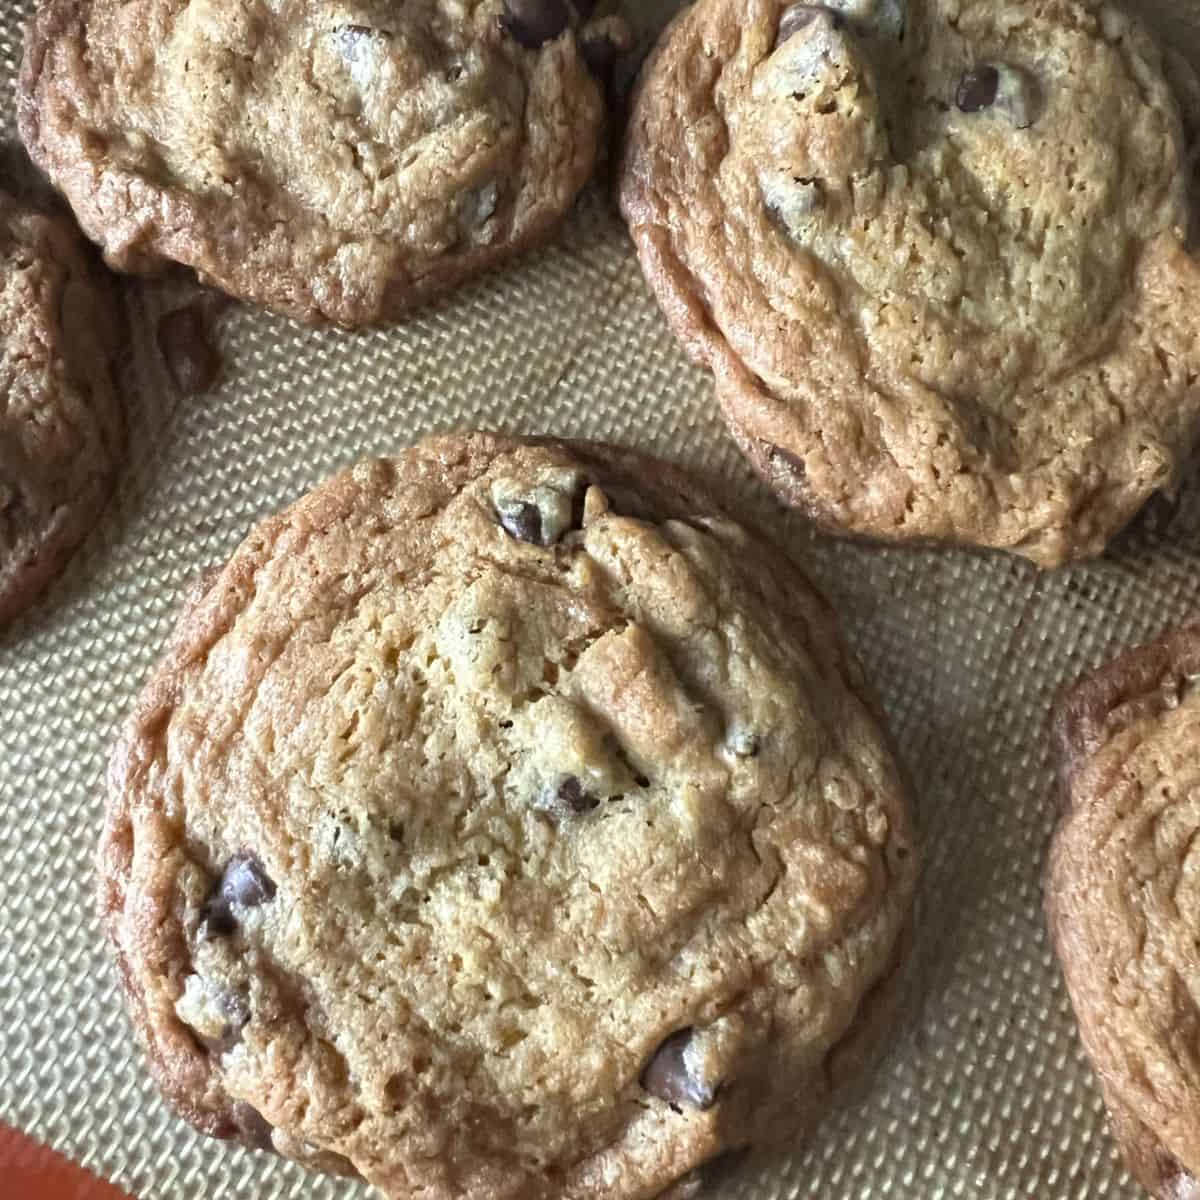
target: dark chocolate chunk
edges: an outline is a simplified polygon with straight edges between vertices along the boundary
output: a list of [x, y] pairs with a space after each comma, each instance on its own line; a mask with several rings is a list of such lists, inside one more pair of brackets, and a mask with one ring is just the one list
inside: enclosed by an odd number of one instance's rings
[[676, 1180], [662, 1195], [670, 1200], [696, 1200], [703, 1192], [707, 1181], [703, 1168], [697, 1168]]
[[525, 48], [536, 49], [561, 35], [569, 23], [569, 11], [565, 0], [505, 0], [505, 13], [500, 17], [501, 28]]
[[608, 37], [602, 34], [590, 34], [583, 37], [580, 43], [580, 53], [592, 74], [603, 84], [611, 81], [621, 49]]
[[821, 16], [830, 16], [836, 28], [842, 28], [843, 21], [839, 13], [828, 6], [816, 4], [795, 4], [784, 10], [781, 16], [776, 41], [777, 48]]
[[257, 907], [272, 900], [276, 893], [276, 886], [267, 874], [261, 863], [255, 856], [247, 854], [232, 859], [226, 867], [220, 886], [220, 897], [229, 904], [247, 908]]
[[225, 1020], [220, 1033], [217, 1037], [206, 1036], [193, 1029], [193, 1035], [211, 1054], [222, 1055], [232, 1050], [241, 1042], [243, 1031], [249, 1023], [251, 1016], [249, 1005], [242, 997], [233, 993], [224, 993], [217, 997], [220, 1015]]
[[761, 749], [761, 742], [759, 737], [754, 733], [744, 730], [735, 730], [729, 734], [728, 744], [734, 755], [739, 758], [748, 759], [757, 757]]
[[693, 1200], [703, 1194], [707, 1188], [746, 1158], [747, 1152], [744, 1148], [724, 1151], [691, 1171], [676, 1181], [664, 1194], [670, 1200]]
[[331, 39], [339, 54], [348, 61], [357, 58], [363, 53], [391, 40], [392, 34], [388, 31], [357, 24], [343, 24], [332, 30]]
[[802, 480], [806, 480], [807, 476], [806, 466], [802, 458], [778, 445], [767, 443], [767, 450], [770, 461], [773, 464], [777, 462], [783, 465], [787, 471]]
[[577, 776], [566, 776], [560, 782], [545, 789], [535, 802], [535, 807], [558, 820], [563, 820], [589, 812], [598, 806], [599, 800], [595, 795], [587, 791]]
[[273, 1151], [272, 1127], [259, 1112], [250, 1105], [239, 1101], [233, 1105], [232, 1116], [239, 1133], [239, 1140], [252, 1149]]
[[956, 105], [963, 113], [972, 113], [979, 112], [991, 107], [996, 101], [999, 92], [1000, 74], [996, 66], [986, 65], [967, 71], [962, 77], [958, 86], [956, 97]]
[[685, 1058], [685, 1052], [693, 1037], [693, 1030], [689, 1027], [670, 1035], [659, 1047], [643, 1071], [640, 1080], [642, 1088], [652, 1095], [674, 1106], [706, 1110], [715, 1103], [717, 1089], [704, 1080], [696, 1078], [689, 1070]]
[[990, 109], [1007, 118], [1016, 129], [1026, 129], [1035, 122], [1039, 106], [1039, 92], [1036, 80], [1023, 68], [1003, 63], [980, 66], [967, 72], [960, 81], [956, 97], [957, 106], [965, 113], [977, 113]]
[[203, 911], [200, 929], [200, 937], [207, 939], [232, 936], [238, 926], [228, 901], [218, 893], [206, 905]]
[[1173, 1157], [1163, 1154], [1160, 1158], [1163, 1181], [1163, 1200], [1200, 1200], [1200, 1182]]
[[510, 536], [517, 540], [540, 546], [544, 545], [542, 516], [538, 506], [527, 502], [517, 502], [498, 509], [500, 524]]
[[221, 374], [222, 366], [221, 356], [211, 343], [209, 336], [210, 317], [202, 303], [194, 303], [167, 313], [159, 321], [157, 332], [158, 347], [169, 372], [177, 387], [187, 395], [200, 395], [212, 389]]

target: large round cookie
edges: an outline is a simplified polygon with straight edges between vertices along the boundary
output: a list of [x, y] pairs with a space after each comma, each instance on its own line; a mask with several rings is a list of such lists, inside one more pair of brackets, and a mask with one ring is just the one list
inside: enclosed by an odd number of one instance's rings
[[1065, 701], [1057, 723], [1065, 812], [1054, 839], [1044, 887], [1049, 924], [1087, 1050], [1097, 1070], [1115, 1131], [1133, 1171], [1159, 1200], [1200, 1200], [1200, 915], [1200, 625], [1129, 652], [1079, 684]]
[[363, 463], [256, 528], [225, 567], [200, 585], [114, 756], [100, 865], [102, 905], [135, 1023], [168, 1099], [198, 1127], [333, 1169], [354, 1170], [395, 1199], [653, 1198], [731, 1148], [788, 1145], [810, 1127], [887, 1019], [889, 988], [902, 958], [917, 867], [908, 800], [857, 668], [842, 646], [829, 611], [786, 557], [724, 518], [688, 479], [663, 464], [609, 447], [477, 437], [432, 439], [396, 459]]
[[1068, 0], [841, 0], [824, 5], [789, 5], [779, 0], [699, 0], [672, 25], [645, 69], [628, 137], [621, 199], [646, 275], [684, 346], [712, 371], [729, 426], [745, 453], [781, 496], [833, 531], [886, 540], [933, 539], [1013, 550], [1045, 566], [1097, 553], [1154, 490], [1170, 485], [1200, 435], [1200, 269], [1186, 249], [1185, 135], [1159, 52], [1136, 23], [1103, 3]]
[[64, 220], [40, 214], [0, 192], [0, 629], [25, 610], [54, 578], [96, 522], [113, 487], [124, 444], [124, 416], [114, 379], [117, 327], [113, 313], [113, 297], [97, 263], [92, 262], [77, 231]]
[[583, 56], [621, 28], [609, 19], [584, 19], [597, 6], [584, 0], [282, 0], [47, 0], [29, 27], [18, 102], [22, 134], [31, 154], [68, 198], [84, 228], [118, 269], [139, 271], [178, 261], [233, 295], [306, 321], [357, 327], [392, 319], [551, 236], [592, 170], [603, 111], [601, 92]]

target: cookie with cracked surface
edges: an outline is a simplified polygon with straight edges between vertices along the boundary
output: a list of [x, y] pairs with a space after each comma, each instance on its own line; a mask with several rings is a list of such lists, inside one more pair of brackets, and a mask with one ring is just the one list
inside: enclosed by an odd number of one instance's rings
[[624, 26], [584, 0], [368, 0], [291, 0], [271, 6], [256, 0], [54, 0], [40, 7], [28, 30], [18, 101], [20, 129], [32, 156], [65, 194], [83, 226], [117, 269], [140, 272], [178, 261], [232, 295], [307, 322], [359, 327], [390, 321], [551, 237], [592, 172], [603, 116], [603, 96], [584, 59], [584, 46], [603, 40], [624, 45]]
[[1056, 723], [1064, 812], [1053, 841], [1045, 879], [1045, 905], [1051, 934], [1068, 986], [1085, 1047], [1097, 1071], [1114, 1130], [1133, 1172], [1159, 1200], [1194, 1200], [1200, 1196], [1200, 1057], [1198, 1045], [1196, 942], [1200, 934], [1197, 852], [1200, 837], [1200, 626], [1193, 626], [1131, 651], [1085, 679], [1063, 700]]
[[890, 990], [905, 951], [916, 865], [908, 798], [858, 669], [843, 647], [828, 608], [784, 555], [726, 518], [684, 473], [611, 446], [475, 436], [432, 439], [395, 459], [362, 463], [255, 529], [225, 567], [199, 584], [114, 756], [100, 862], [101, 902], [132, 1014], [165, 1095], [200, 1129], [352, 1169], [393, 1198], [642, 1198], [695, 1192], [706, 1165], [729, 1149], [789, 1144], [818, 1118], [834, 1085], [860, 1065], [862, 1047], [888, 1027]]
[[742, 450], [779, 495], [833, 532], [886, 541], [939, 541], [1009, 550], [1046, 566], [1098, 554], [1152, 492], [1171, 484], [1200, 436], [1200, 353], [1194, 316], [1200, 301], [1200, 267], [1187, 250], [1186, 133], [1160, 51], [1136, 21], [1092, 0], [841, 0], [809, 5], [770, 0], [699, 0], [671, 25], [642, 74], [622, 166], [621, 202], [647, 278], [684, 347], [712, 370], [724, 415]]
[[45, 215], [0, 192], [0, 629], [28, 608], [58, 574], [97, 521], [112, 490], [124, 448], [124, 415], [114, 378], [118, 336], [109, 284], [76, 229], [64, 219]]

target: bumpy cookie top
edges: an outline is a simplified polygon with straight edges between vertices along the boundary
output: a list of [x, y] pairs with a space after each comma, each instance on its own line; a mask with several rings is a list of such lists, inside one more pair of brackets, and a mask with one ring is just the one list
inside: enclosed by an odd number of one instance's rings
[[1058, 724], [1066, 812], [1054, 840], [1046, 878], [1046, 911], [1081, 1029], [1130, 1163], [1145, 1185], [1163, 1200], [1200, 1199], [1200, 1009], [1200, 965], [1195, 954], [1200, 932], [1200, 627], [1196, 626], [1129, 653], [1079, 685], [1064, 704]]
[[0, 628], [33, 602], [93, 525], [111, 490], [124, 442], [123, 410], [114, 387], [113, 366], [116, 338], [111, 299], [96, 264], [89, 262], [77, 231], [62, 220], [38, 214], [0, 192]]
[[612, 449], [478, 437], [431, 440], [396, 460], [363, 463], [260, 526], [191, 604], [114, 757], [101, 861], [102, 902], [133, 1012], [164, 1090], [187, 1117], [214, 1134], [257, 1140], [300, 1159], [354, 1169], [393, 1198], [651, 1197], [725, 1149], [790, 1140], [810, 1125], [886, 1007], [878, 1001], [900, 959], [916, 871], [905, 790], [826, 607], [786, 558], [722, 517], [689, 481], [660, 463]]
[[621, 31], [605, 19], [584, 23], [595, 2], [556, 0], [133, 0], [53, 0], [40, 6], [28, 35], [19, 102], [22, 133], [31, 153], [68, 197], [86, 230], [118, 268], [140, 271], [174, 259], [235, 295], [302, 319], [356, 326], [387, 320], [549, 235], [591, 172], [602, 113], [601, 93], [583, 58], [584, 44]]
[[779, 0], [700, 0], [671, 27], [645, 72], [629, 134], [622, 202], [649, 278], [683, 342], [715, 372], [719, 395], [736, 437], [779, 492], [834, 529], [887, 539], [932, 538], [1009, 548], [1045, 565], [1097, 552], [1152, 491], [1170, 482], [1200, 432], [1199, 267], [1183, 248], [1187, 223], [1183, 126], [1156, 47], [1135, 23], [1103, 4], [1081, 0], [838, 0], [822, 5], [788, 5]]

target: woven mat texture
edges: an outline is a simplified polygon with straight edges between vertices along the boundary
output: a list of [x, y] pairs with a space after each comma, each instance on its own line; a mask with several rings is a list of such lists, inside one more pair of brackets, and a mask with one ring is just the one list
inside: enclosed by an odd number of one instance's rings
[[[172, 294], [162, 283], [132, 290], [132, 465], [104, 522], [38, 611], [0, 640], [0, 1116], [145, 1200], [358, 1200], [370, 1191], [196, 1136], [157, 1097], [132, 1041], [94, 910], [93, 856], [103, 805], [102, 777], [114, 735], [166, 639], [185, 588], [203, 567], [223, 560], [252, 524], [352, 460], [394, 451], [424, 432], [463, 426], [605, 438], [655, 451], [723, 479], [749, 515], [798, 555], [843, 613], [846, 629], [881, 697], [914, 780], [926, 852], [918, 938], [903, 1011], [882, 1064], [791, 1158], [720, 1182], [716, 1196], [749, 1200], [955, 1197], [1132, 1200], [1140, 1194], [1118, 1161], [1042, 925], [1038, 878], [1055, 811], [1046, 721], [1055, 691], [1086, 667], [1200, 609], [1200, 486], [1186, 485], [1176, 508], [1159, 502], [1101, 561], [1050, 575], [999, 555], [859, 548], [816, 537], [774, 505], [742, 464], [716, 413], [707, 376], [684, 361], [645, 287], [605, 182], [586, 192], [559, 243], [392, 330], [359, 336], [315, 332], [239, 308], [222, 323], [225, 382], [207, 398], [174, 399], [148, 333]], [[11, 90], [29, 0], [0, 0], [0, 137], [12, 134]], [[1200, 61], [1200, 0], [1138, 0], [1137, 5]], [[678, 4], [628, 0], [645, 40]]]

